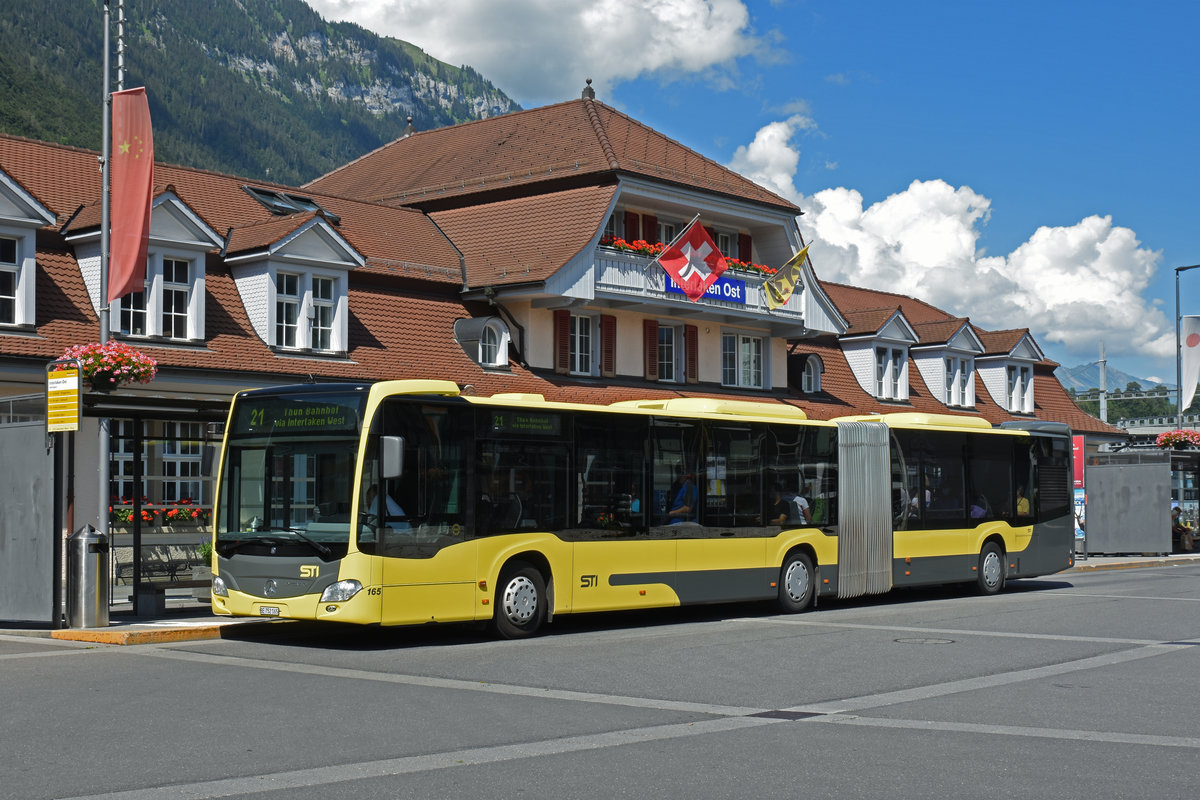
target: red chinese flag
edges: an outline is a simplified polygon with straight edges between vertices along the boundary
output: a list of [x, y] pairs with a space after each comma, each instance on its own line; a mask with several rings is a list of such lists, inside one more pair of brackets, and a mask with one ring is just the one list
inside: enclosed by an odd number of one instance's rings
[[726, 269], [726, 261], [705, 229], [695, 220], [688, 229], [660, 254], [657, 260], [689, 299], [694, 302], [698, 300]]
[[113, 151], [111, 155], [111, 229], [109, 275], [107, 290], [108, 302], [143, 288], [145, 278], [153, 187], [153, 147], [149, 109], [145, 87], [112, 93]]

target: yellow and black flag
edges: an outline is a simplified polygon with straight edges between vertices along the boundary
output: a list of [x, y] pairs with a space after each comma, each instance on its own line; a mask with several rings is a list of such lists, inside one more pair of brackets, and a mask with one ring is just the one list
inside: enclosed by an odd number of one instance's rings
[[807, 254], [810, 245], [806, 245], [770, 278], [763, 284], [768, 308], [774, 310], [786, 304], [795, 289], [800, 283], [803, 262]]

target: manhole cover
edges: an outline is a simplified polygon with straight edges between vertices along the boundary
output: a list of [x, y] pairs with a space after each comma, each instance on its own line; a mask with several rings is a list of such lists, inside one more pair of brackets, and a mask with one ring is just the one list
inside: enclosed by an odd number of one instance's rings
[[935, 644], [950, 644], [955, 642], [951, 639], [920, 637], [913, 637], [909, 638], [899, 638], [894, 640], [895, 643], [910, 644], [920, 644], [924, 645]]

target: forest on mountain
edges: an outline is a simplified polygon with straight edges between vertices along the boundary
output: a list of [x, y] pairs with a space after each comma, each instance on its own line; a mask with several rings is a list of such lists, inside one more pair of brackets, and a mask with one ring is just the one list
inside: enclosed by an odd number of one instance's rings
[[[125, 0], [125, 89], [146, 85], [154, 131], [156, 160], [297, 186], [401, 136], [411, 115], [415, 129], [425, 130], [515, 111], [519, 106], [469, 66], [454, 67], [434, 59], [412, 44], [372, 33], [352, 23], [327, 22], [301, 0]], [[0, 96], [0, 132], [96, 150], [101, 148], [102, 109], [103, 0], [7, 0], [0, 22], [0, 73], [7, 88]], [[112, 1], [112, 68], [116, 71], [117, 3]]]

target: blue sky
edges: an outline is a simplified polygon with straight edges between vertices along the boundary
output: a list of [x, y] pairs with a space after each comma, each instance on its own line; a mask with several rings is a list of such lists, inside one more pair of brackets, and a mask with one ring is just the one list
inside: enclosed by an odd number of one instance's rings
[[[309, 0], [321, 14], [408, 41], [447, 63], [471, 65], [526, 108], [576, 98], [590, 76], [601, 100], [795, 201], [807, 213], [800, 219], [818, 277], [916, 296], [990, 329], [1029, 328], [1048, 356], [1068, 367], [1096, 360], [1102, 342], [1110, 365], [1135, 375], [1174, 382], [1175, 266], [1200, 263], [1200, 162], [1195, 153], [1200, 75], [1193, 43], [1200, 26], [1200, 6], [1182, 2], [952, 2], [672, 0], [505, 0]], [[1200, 315], [1199, 270], [1181, 277], [1181, 312]]]

